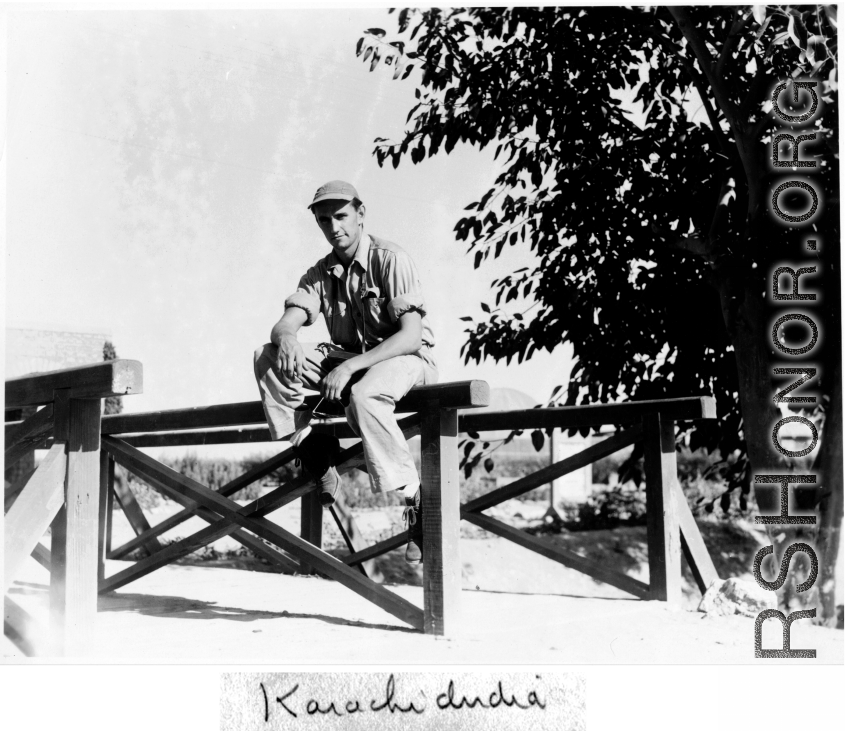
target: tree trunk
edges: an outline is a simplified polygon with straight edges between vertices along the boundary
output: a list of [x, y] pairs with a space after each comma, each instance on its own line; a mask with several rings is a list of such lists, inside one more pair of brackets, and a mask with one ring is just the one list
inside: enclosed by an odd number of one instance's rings
[[[780, 414], [773, 401], [774, 392], [770, 376], [773, 356], [767, 326], [770, 313], [767, 301], [756, 289], [764, 290], [764, 283], [760, 287], [742, 286], [738, 277], [731, 276], [718, 283], [724, 318], [734, 351], [738, 376], [739, 402], [743, 420], [743, 430], [752, 472], [763, 473], [785, 471], [788, 462], [772, 448], [771, 431]], [[773, 486], [758, 486], [755, 490], [756, 502], [762, 512], [779, 512], [779, 494]]]
[[[818, 509], [818, 520], [816, 526], [769, 526], [768, 535], [774, 547], [774, 558], [765, 563], [765, 574], [775, 573], [786, 548], [798, 540], [812, 543], [819, 561], [819, 574], [814, 587], [807, 595], [794, 594], [794, 584], [803, 582], [809, 574], [809, 562], [804, 553], [798, 553], [792, 561], [792, 570], [780, 593], [780, 602], [784, 608], [818, 607], [818, 623], [835, 626], [837, 611], [835, 601], [836, 569], [843, 512], [843, 421], [840, 359], [838, 355], [839, 338], [836, 334], [831, 340], [826, 363], [832, 370], [828, 378], [830, 397], [824, 428], [820, 430], [820, 448], [811, 473], [817, 475], [817, 483], [806, 498], [793, 485], [792, 494], [805, 507]], [[743, 430], [752, 474], [797, 472], [809, 474], [797, 460], [784, 457], [774, 449], [771, 438], [774, 425], [782, 415], [773, 402], [776, 391], [773, 384], [772, 371], [776, 358], [770, 336], [769, 323], [777, 312], [767, 295], [769, 282], [762, 280], [758, 286], [731, 274], [718, 283], [724, 317], [736, 357]], [[753, 485], [757, 506], [762, 514], [780, 513], [780, 491], [777, 485]]]
[[837, 611], [835, 590], [838, 578], [836, 570], [844, 508], [843, 481], [843, 413], [841, 376], [842, 372], [840, 358], [835, 358], [831, 397], [822, 434], [822, 444], [812, 471], [818, 475], [818, 481], [821, 485], [818, 507], [819, 517], [815, 548], [819, 562], [819, 575], [810, 597], [810, 605], [818, 605], [817, 623], [828, 626], [835, 626], [837, 621]]

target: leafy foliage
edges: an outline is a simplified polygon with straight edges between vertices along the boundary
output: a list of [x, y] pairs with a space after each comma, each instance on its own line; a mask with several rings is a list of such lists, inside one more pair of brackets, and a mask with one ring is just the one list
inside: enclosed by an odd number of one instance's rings
[[[626, 8], [604, 7], [491, 8], [400, 10], [396, 16], [402, 41], [386, 42], [382, 28], [367, 32], [357, 51], [389, 54], [396, 77], [415, 71], [416, 95], [403, 138], [395, 143], [378, 137], [375, 154], [380, 165], [409, 157], [414, 164], [462, 142], [483, 148], [493, 144], [503, 172], [454, 227], [458, 241], [466, 241], [476, 268], [511, 245], [531, 250], [536, 263], [493, 282], [494, 302], [482, 304], [483, 317], [467, 317], [466, 361], [523, 359], [570, 341], [576, 362], [566, 392], [551, 396], [551, 403], [575, 404], [709, 394], [716, 398], [719, 419], [685, 433], [689, 448], [718, 449], [732, 485], [749, 489], [737, 360], [748, 346], [737, 334], [741, 304], [764, 293], [769, 262], [797, 255], [797, 234], [774, 224], [764, 205], [772, 136], [769, 94], [778, 79], [820, 78], [823, 108], [813, 128], [822, 140], [809, 150], [821, 165], [815, 179], [834, 202], [837, 188], [836, 19], [834, 6], [726, 6]], [[837, 204], [824, 211], [816, 226], [837, 250]], [[463, 466], [471, 469], [487, 455], [466, 444]], [[641, 454], [637, 449], [628, 467], [635, 467]]]
[[[105, 398], [104, 411], [105, 414], [116, 414], [121, 413], [123, 409], [121, 396], [119, 396]], [[114, 346], [112, 342], [108, 340], [103, 344], [103, 361], [108, 361], [117, 359], [117, 354]]]

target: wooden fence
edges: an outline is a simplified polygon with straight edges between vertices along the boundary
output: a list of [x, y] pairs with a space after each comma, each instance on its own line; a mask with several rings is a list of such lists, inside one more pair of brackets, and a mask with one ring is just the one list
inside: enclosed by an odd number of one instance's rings
[[[644, 599], [678, 600], [681, 590], [681, 552], [685, 555], [703, 592], [717, 574], [676, 479], [674, 421], [715, 418], [714, 400], [706, 397], [515, 411], [459, 414], [458, 410], [488, 405], [488, 385], [480, 380], [417, 387], [397, 404], [398, 422], [407, 438], [420, 434], [424, 545], [423, 610], [368, 578], [367, 562], [407, 543], [406, 530], [371, 546], [365, 546], [342, 499], [332, 512], [351, 552], [340, 561], [321, 550], [322, 511], [314, 484], [305, 474], [264, 494], [243, 507], [229, 497], [294, 459], [293, 450], [284, 450], [215, 491], [170, 469], [142, 452], [141, 448], [271, 441], [260, 401], [147, 413], [96, 416], [103, 451], [87, 474], [93, 503], [99, 503], [99, 526], [85, 523], [87, 545], [95, 547], [94, 573], [99, 593], [113, 591], [224, 536], [230, 536], [260, 556], [287, 571], [317, 572], [342, 584], [413, 627], [435, 635], [452, 634], [460, 621], [461, 565], [458, 555], [459, 521], [463, 519], [547, 557]], [[648, 523], [649, 585], [500, 522], [483, 512], [505, 500], [516, 497], [640, 441], [644, 441]], [[609, 424], [624, 427], [613, 436], [576, 454], [469, 502], [460, 505], [457, 437], [460, 431], [482, 432], [512, 429], [591, 427]], [[116, 462], [183, 507], [180, 511], [151, 527], [131, 491], [113, 478]], [[51, 440], [46, 407], [26, 421], [7, 424], [7, 452], [54, 444], [38, 472], [50, 467], [60, 431]], [[301, 535], [297, 536], [267, 519], [268, 514], [299, 498], [301, 502]], [[137, 536], [119, 547], [111, 546], [111, 507], [116, 499]], [[209, 524], [202, 531], [165, 546], [158, 537], [195, 515]], [[341, 473], [365, 468], [361, 442], [342, 452], [337, 469]], [[104, 558], [123, 558], [142, 546], [147, 555], [106, 577]], [[316, 424], [315, 429], [343, 438], [355, 437], [346, 422]], [[54, 547], [49, 558], [43, 546], [35, 546], [34, 558], [50, 564], [52, 589], [57, 540], [54, 523]], [[87, 563], [86, 585], [79, 590], [91, 607], [91, 563]], [[30, 537], [16, 553], [25, 558], [35, 545]], [[33, 508], [16, 500], [18, 516]], [[20, 399], [10, 402], [7, 381], [7, 406], [25, 404]], [[35, 543], [49, 523], [42, 521]], [[11, 509], [6, 517], [8, 543]]]
[[[7, 380], [5, 390], [6, 415], [14, 417], [15, 411], [34, 406], [44, 406], [25, 420], [6, 424], [4, 459], [7, 468], [38, 447], [49, 447], [48, 453], [33, 473], [25, 474], [5, 490], [4, 587], [4, 632], [28, 654], [77, 655], [85, 648], [97, 609], [98, 563], [102, 555], [104, 532], [98, 528], [107, 520], [103, 509], [100, 452], [101, 399], [142, 392], [142, 367], [137, 361], [120, 360]], [[7, 593], [30, 554], [50, 570], [50, 628], [36, 627], [32, 619]], [[49, 527], [52, 531], [49, 551], [40, 541]]]

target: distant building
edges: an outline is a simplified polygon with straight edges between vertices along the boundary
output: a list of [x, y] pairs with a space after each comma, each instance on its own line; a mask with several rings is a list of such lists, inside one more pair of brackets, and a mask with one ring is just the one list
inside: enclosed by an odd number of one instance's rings
[[111, 337], [109, 333], [93, 328], [70, 328], [66, 326], [35, 325], [31, 326], [13, 326], [6, 326], [5, 378], [9, 378], [32, 373], [51, 371], [103, 361], [103, 344]]

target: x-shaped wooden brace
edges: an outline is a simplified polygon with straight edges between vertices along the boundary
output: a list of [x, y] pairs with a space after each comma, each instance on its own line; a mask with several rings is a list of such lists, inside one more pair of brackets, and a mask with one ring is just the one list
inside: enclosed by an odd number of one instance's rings
[[[612, 436], [556, 463], [474, 499], [460, 506], [462, 519], [537, 553], [643, 599], [649, 598], [649, 585], [584, 557], [569, 549], [558, 546], [513, 527], [482, 512], [511, 498], [517, 497], [618, 451], [643, 439], [644, 431], [640, 424]], [[676, 493], [682, 548], [701, 591], [705, 592], [717, 573], [678, 482], [671, 487]], [[406, 541], [406, 533], [401, 533], [344, 557], [344, 562], [351, 565], [377, 557], [397, 548]]]
[[[423, 611], [411, 603], [365, 577], [359, 572], [267, 519], [266, 515], [316, 488], [308, 476], [303, 476], [261, 497], [244, 507], [201, 484], [165, 466], [119, 439], [103, 436], [102, 444], [116, 460], [150, 481], [154, 487], [165, 488], [169, 495], [177, 494], [183, 497], [183, 504], [195, 503], [201, 509], [196, 514], [211, 523], [208, 527], [105, 579], [100, 586], [101, 593], [115, 589], [220, 538], [244, 529], [313, 566], [326, 576], [337, 581], [413, 627], [422, 630], [424, 622]], [[349, 470], [361, 462], [361, 445], [342, 452], [340, 471]], [[402, 420], [400, 425], [407, 437], [416, 431], [417, 415]]]

